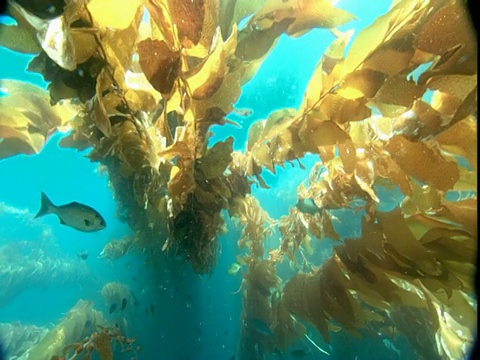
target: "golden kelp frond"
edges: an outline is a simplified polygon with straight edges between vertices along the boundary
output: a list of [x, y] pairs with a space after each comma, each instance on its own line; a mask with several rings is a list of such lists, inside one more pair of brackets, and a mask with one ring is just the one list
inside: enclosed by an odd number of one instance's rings
[[224, 78], [229, 71], [227, 63], [234, 53], [236, 46], [237, 36], [236, 27], [234, 27], [233, 31], [229, 38], [223, 43], [219, 27], [213, 38], [212, 49], [210, 53], [203, 64], [196, 69], [194, 73], [187, 77], [187, 82], [190, 89], [192, 98], [198, 100], [204, 100], [209, 98], [220, 88]]
[[[445, 191], [452, 188], [458, 178], [456, 171], [435, 149], [436, 145], [408, 144], [399, 136], [403, 134], [409, 141], [415, 141], [445, 131], [450, 126], [476, 112], [472, 92], [475, 85], [467, 75], [449, 76], [444, 74], [417, 82], [410, 78], [410, 73], [423, 63], [431, 62], [435, 54], [420, 56], [414, 36], [425, 31], [427, 26], [432, 26], [429, 20], [441, 7], [441, 2], [432, 3], [413, 1], [403, 1], [397, 3], [387, 14], [379, 18], [355, 39], [347, 55], [343, 59], [342, 52], [348, 34], [336, 33], [339, 37], [331, 46], [320, 62], [310, 81], [303, 103], [297, 114], [290, 118], [287, 128], [279, 128], [260, 144], [261, 160], [256, 163], [255, 173], [261, 173], [261, 167], [274, 168], [274, 164], [300, 157], [307, 152], [322, 153], [324, 147], [336, 144], [349, 144], [349, 139], [358, 139], [359, 134], [354, 122], [369, 118], [373, 107], [380, 110], [387, 119], [381, 117], [371, 121], [377, 124], [382, 121], [386, 124], [396, 123], [388, 135], [384, 134], [381, 140], [391, 140], [386, 149], [394, 154], [392, 158], [397, 164], [388, 165], [388, 174], [401, 172], [430, 183]], [[446, 171], [452, 173], [448, 182], [440, 183], [429, 173], [429, 168], [422, 169], [423, 175], [405, 164], [402, 153], [398, 151], [399, 146], [410, 148], [412, 152], [425, 151], [430, 154], [425, 161], [443, 165]], [[430, 104], [420, 99], [428, 88], [435, 91]], [[468, 59], [477, 57], [469, 47], [464, 54]], [[402, 183], [402, 189], [409, 193], [408, 186]], [[471, 43], [470, 38], [462, 38], [462, 42]], [[402, 180], [398, 174], [394, 176], [399, 184]], [[253, 124], [252, 129], [258, 129], [261, 125]], [[253, 135], [251, 142], [256, 141]], [[378, 157], [370, 153], [374, 159]], [[376, 145], [371, 141], [370, 146]]]
[[52, 355], [50, 360], [59, 360], [64, 359], [69, 355], [68, 359], [75, 359], [81, 356], [85, 360], [90, 360], [94, 351], [98, 353], [99, 358], [102, 360], [113, 360], [113, 350], [114, 344], [120, 344], [122, 352], [132, 352], [136, 354], [140, 348], [138, 347], [134, 348], [136, 338], [129, 338], [122, 335], [118, 327], [105, 327], [97, 325], [101, 330], [94, 332], [80, 341], [65, 346], [62, 352], [62, 356]]
[[[473, 306], [473, 300], [470, 296], [460, 292], [455, 292], [452, 298], [453, 301], [449, 301], [448, 305], [439, 304], [432, 300], [432, 305], [437, 314], [438, 322], [437, 330], [435, 334], [436, 348], [439, 354], [444, 358], [452, 359], [468, 357], [474, 342], [476, 322], [473, 320], [469, 322], [467, 319], [474, 319], [476, 315], [476, 307]], [[462, 318], [465, 316], [469, 316], [469, 318]], [[451, 316], [457, 312], [456, 316]], [[459, 300], [453, 300], [454, 297]]]
[[63, 15], [52, 19], [43, 19], [31, 13], [15, 2], [9, 2], [10, 8], [10, 12], [14, 18], [18, 21], [18, 28], [24, 33], [27, 31], [32, 33], [45, 53], [57, 64], [64, 69], [71, 71], [75, 70], [77, 64], [76, 59], [72, 36], [69, 30], [69, 25], [68, 20]]
[[393, 321], [397, 330], [398, 331], [405, 335], [411, 345], [416, 351], [417, 356], [422, 359], [434, 359], [439, 360], [445, 358], [441, 356], [436, 344], [435, 334], [425, 331], [425, 329], [431, 328], [436, 325], [432, 321], [429, 315], [429, 310], [421, 308], [402, 305], [400, 306], [396, 306], [389, 312], [389, 316]]
[[[174, 215], [174, 219], [171, 225], [173, 240], [170, 244], [174, 246], [176, 252], [185, 253], [198, 272], [207, 273], [211, 271], [216, 261], [217, 243], [217, 234], [223, 227], [223, 220], [220, 215], [220, 210], [228, 208], [229, 204], [237, 198], [242, 198], [249, 190], [249, 185], [245, 183], [241, 188], [237, 187], [234, 172], [228, 174], [226, 170], [231, 161], [233, 138], [229, 138], [224, 142], [219, 142], [209, 149], [201, 148], [197, 150], [197, 140], [192, 135], [187, 143], [179, 137], [173, 142], [172, 149], [179, 144], [184, 144], [183, 148], [185, 152], [172, 169], [168, 186], [173, 202], [172, 210]], [[204, 153], [195, 160], [195, 154]]]
[[[201, 1], [148, 0], [92, 1], [65, 1], [65, 7], [54, 4], [54, 16], [25, 1], [12, 2], [10, 12], [18, 24], [7, 28], [6, 46], [22, 52], [39, 54], [29, 63], [29, 70], [42, 74], [49, 83], [50, 102], [63, 107], [71, 100], [80, 105], [68, 116], [51, 108], [43, 93], [19, 91], [0, 98], [5, 109], [0, 120], [0, 150], [7, 154], [38, 152], [49, 135], [71, 118], [72, 133], [61, 144], [80, 148], [93, 147], [89, 157], [106, 168], [117, 201], [119, 217], [133, 228], [135, 242], [155, 265], [164, 266], [165, 254], [184, 254], [197, 273], [210, 273], [215, 265], [219, 246], [217, 235], [224, 231], [223, 209], [241, 223], [239, 262], [244, 266], [241, 356], [247, 360], [285, 349], [306, 333], [300, 319], [316, 327], [327, 341], [332, 326], [340, 326], [356, 337], [384, 318], [406, 335], [420, 358], [464, 358], [472, 337], [477, 302], [471, 299], [477, 247], [476, 190], [477, 44], [466, 22], [463, 1], [394, 0], [391, 9], [358, 34], [345, 54], [352, 31], [341, 32], [333, 28], [354, 19], [353, 15], [335, 7], [331, 0]], [[246, 152], [234, 152], [232, 137], [209, 146], [210, 126], [228, 123], [226, 117], [241, 94], [241, 86], [250, 80], [282, 34], [298, 36], [314, 28], [328, 28], [336, 37], [320, 60], [310, 80], [299, 109], [279, 109], [250, 126]], [[299, 160], [310, 152], [321, 158], [297, 190], [298, 199], [312, 201], [314, 210], [306, 214], [295, 208], [278, 221], [270, 218], [250, 192], [253, 177], [264, 189], [263, 168], [275, 174], [275, 166]], [[337, 240], [333, 256], [317, 268], [310, 264], [311, 238]], [[355, 213], [362, 217], [360, 230], [343, 240], [335, 223]], [[303, 272], [292, 266], [293, 277], [284, 284], [276, 272], [285, 255], [293, 262], [303, 256]], [[276, 225], [282, 237], [276, 249], [265, 249], [265, 240]], [[105, 252], [117, 257], [131, 248], [131, 242], [109, 244]], [[110, 333], [99, 334], [97, 346], [108, 356]], [[11, 31], [17, 31], [22, 40], [14, 45]]]
[[307, 228], [303, 224], [302, 220], [305, 221], [305, 220], [301, 218], [302, 214], [300, 214], [298, 210], [294, 209], [290, 209], [289, 215], [281, 217], [278, 223], [278, 227], [282, 238], [280, 248], [282, 253], [287, 255], [292, 262], [296, 262], [295, 254], [297, 249], [301, 246], [309, 244], [309, 236], [307, 233]]
[[271, 228], [274, 224], [273, 221], [265, 211], [261, 207], [257, 199], [250, 195], [246, 195], [244, 198], [240, 197], [233, 198], [229, 208], [230, 216], [235, 216], [243, 227], [241, 235], [238, 244], [239, 248], [248, 247], [250, 255], [253, 259], [263, 258], [264, 254], [264, 245], [263, 243], [266, 236], [270, 234]]
[[[283, 293], [282, 300], [290, 313], [297, 316], [315, 326], [327, 342], [329, 342], [328, 325], [328, 319], [331, 317], [338, 321], [350, 331], [355, 332], [355, 325], [357, 321], [354, 316], [352, 295], [340, 283], [347, 281], [335, 276], [326, 283], [320, 282], [322, 277], [332, 276], [335, 272], [335, 262], [331, 261], [327, 265], [324, 265], [321, 272], [310, 274], [299, 273], [286, 283], [283, 289]], [[322, 275], [324, 270], [330, 275]], [[347, 307], [342, 310], [342, 306]]]
[[[359, 150], [358, 154], [351, 153], [346, 157], [337, 157], [328, 161], [324, 161], [322, 167], [319, 162], [313, 167], [310, 174], [308, 187], [301, 186], [298, 191], [299, 198], [309, 198], [313, 199], [319, 208], [326, 209], [354, 208], [353, 200], [363, 200], [368, 203], [379, 202], [378, 198], [372, 188], [375, 179], [368, 156], [364, 156], [363, 152]], [[351, 161], [351, 167], [354, 171], [347, 173], [348, 167], [344, 165]], [[326, 156], [324, 151], [322, 157]]]
[[174, 51], [170, 50], [166, 42], [162, 40], [146, 39], [138, 43], [138, 52], [140, 61], [140, 65], [146, 77], [152, 86], [164, 96], [168, 97], [172, 91], [174, 83], [177, 78], [180, 65], [180, 55], [179, 51]]
[[282, 33], [284, 33], [289, 24], [292, 22], [292, 19], [287, 19], [272, 26], [272, 27], [265, 29], [253, 29], [247, 28], [240, 32], [239, 36], [238, 45], [236, 51], [236, 56], [241, 60], [245, 62], [250, 62], [258, 66], [260, 61], [267, 55]]
[[141, 0], [119, 0], [121, 1], [108, 0], [104, 1], [100, 0], [90, 0], [87, 5], [88, 11], [92, 13], [96, 25], [104, 29], [108, 28], [121, 29], [125, 29], [131, 25], [134, 20], [137, 10], [141, 4]]
[[[387, 148], [393, 160], [398, 164], [400, 168], [413, 177], [434, 187], [440, 190], [445, 191], [452, 189], [454, 184], [459, 180], [459, 173], [456, 163], [452, 161], [446, 161], [441, 155], [439, 151], [433, 148], [429, 148], [426, 143], [417, 143], [411, 142], [401, 136], [394, 136], [388, 143]], [[422, 158], [416, 158], [414, 154], [422, 154]]]
[[287, 35], [296, 35], [315, 28], [334, 28], [354, 19], [353, 15], [341, 9], [335, 8], [331, 0], [317, 0], [287, 1], [267, 0], [261, 9], [257, 11], [249, 22], [250, 27], [258, 29], [264, 29], [271, 28], [275, 24], [281, 22], [286, 19], [292, 19], [293, 21], [286, 30]]
[[177, 27], [179, 43], [189, 57], [204, 58], [208, 53], [212, 46], [212, 42], [219, 23], [219, 0], [209, 1], [194, 1], [182, 0], [180, 1], [171, 0], [167, 1], [173, 24]]
[[4, 140], [0, 144], [0, 158], [4, 158], [22, 153], [27, 154], [39, 153], [49, 136], [54, 133], [57, 129], [67, 127], [68, 121], [73, 118], [78, 111], [79, 107], [67, 102], [53, 106], [50, 103], [47, 92], [42, 89], [28, 83], [12, 80], [1, 80], [0, 85], [6, 95], [0, 97], [0, 138]]
[[265, 0], [258, 0], [244, 1], [232, 0], [230, 1], [220, 1], [219, 16], [219, 22], [221, 29], [223, 38], [226, 39], [229, 35], [232, 28], [235, 23], [238, 27], [240, 21], [251, 15], [261, 8]]
[[266, 298], [270, 295], [272, 289], [278, 287], [280, 280], [276, 274], [275, 265], [272, 261], [264, 260], [251, 259], [249, 263], [249, 270], [247, 274], [245, 274], [245, 278], [248, 284]]
[[[240, 351], [241, 356], [246, 358], [250, 357], [259, 351], [263, 353], [270, 353], [280, 350], [284, 350], [298, 338], [305, 334], [305, 328], [291, 317], [287, 309], [280, 301], [281, 297], [278, 288], [280, 284], [280, 279], [276, 273], [275, 260], [260, 260], [254, 257], [255, 253], [251, 253], [246, 259], [248, 267], [242, 282], [243, 309], [241, 318], [243, 325], [241, 331], [242, 341]], [[253, 244], [257, 244], [265, 239], [250, 239]], [[250, 251], [259, 251], [259, 247], [249, 246]], [[256, 224], [246, 222], [246, 228]], [[262, 238], [267, 234], [263, 233]]]
[[41, 53], [42, 49], [34, 35], [33, 32], [23, 27], [16, 25], [7, 25], [2, 23], [0, 26], [0, 31], [1, 35], [0, 40], [0, 45], [13, 51], [26, 54], [36, 54]]
[[[343, 327], [355, 333], [357, 329], [364, 326], [364, 303], [368, 304], [379, 311], [392, 311], [398, 306], [405, 305], [423, 309], [427, 312], [430, 325], [423, 331], [429, 331], [430, 338], [436, 337], [442, 353], [454, 359], [448, 352], [469, 351], [456, 345], [463, 340], [470, 344], [473, 338], [471, 330], [475, 325], [471, 323], [473, 307], [471, 302], [467, 301], [473, 290], [473, 274], [475, 270], [476, 234], [472, 237], [467, 228], [450, 218], [441, 216], [442, 210], [435, 211], [442, 217], [434, 222], [428, 218], [438, 219], [431, 215], [420, 215], [405, 219], [398, 208], [388, 213], [376, 212], [378, 223], [368, 222], [364, 217], [362, 224], [362, 238], [347, 241], [336, 248], [334, 257], [323, 264], [319, 270], [311, 274], [298, 274], [285, 285], [283, 299], [290, 312], [311, 323], [328, 339], [327, 323], [329, 319], [341, 323]], [[456, 326], [464, 330], [456, 335], [446, 330], [444, 315], [436, 311], [440, 308], [454, 319]], [[421, 354], [424, 350], [423, 344], [412, 343]], [[328, 301], [330, 296], [335, 296], [336, 302]]]
[[288, 129], [294, 119], [293, 115], [294, 110], [288, 109], [284, 109], [272, 113], [267, 120], [262, 120], [252, 124], [249, 130], [246, 155], [243, 161], [244, 173], [249, 176], [255, 176], [263, 187], [266, 187], [261, 176], [262, 167], [265, 167], [273, 173], [275, 173], [274, 164], [274, 160], [278, 163], [282, 163], [287, 160], [296, 158], [295, 154], [291, 154], [294, 149], [289, 148], [287, 144], [283, 144], [278, 141], [276, 148], [279, 154], [273, 154], [270, 150], [269, 143], [278, 133]]
[[477, 139], [476, 134], [477, 128], [476, 121], [473, 116], [469, 116], [458, 122], [445, 131], [438, 135], [435, 139], [441, 149], [451, 154], [462, 157], [468, 160], [468, 164], [472, 169], [476, 170], [477, 166], [477, 151], [476, 153]]
[[442, 7], [430, 17], [417, 38], [418, 49], [426, 52], [435, 55], [435, 60], [430, 69], [420, 76], [419, 83], [427, 83], [432, 76], [437, 75], [451, 75], [456, 74], [469, 75], [476, 74], [477, 70], [477, 43], [474, 32], [471, 27], [464, 4], [459, 1], [454, 1], [450, 2], [442, 2]]
[[251, 194], [243, 197], [236, 197], [232, 199], [229, 209], [230, 216], [235, 216], [242, 228], [241, 234], [237, 244], [239, 248], [248, 247], [248, 253], [241, 259], [247, 266], [247, 272], [243, 274], [242, 288], [243, 306], [241, 318], [242, 326], [241, 330], [242, 344], [239, 351], [241, 357], [248, 358], [255, 355], [258, 351], [265, 352], [273, 352], [277, 345], [272, 337], [275, 326], [281, 326], [276, 315], [277, 309], [274, 304], [278, 299], [275, 290], [279, 287], [281, 279], [276, 275], [275, 259], [264, 260], [264, 243], [271, 230], [272, 221], [268, 215], [261, 207], [258, 201]]
[[59, 358], [54, 356], [62, 354], [64, 350], [69, 351], [74, 350], [73, 353], [78, 349], [72, 349], [70, 344], [73, 344], [91, 335], [97, 327], [105, 325], [105, 321], [101, 313], [93, 308], [93, 304], [91, 301], [79, 300], [75, 305], [59, 323], [54, 326], [42, 339], [29, 350], [26, 359], [44, 359]]

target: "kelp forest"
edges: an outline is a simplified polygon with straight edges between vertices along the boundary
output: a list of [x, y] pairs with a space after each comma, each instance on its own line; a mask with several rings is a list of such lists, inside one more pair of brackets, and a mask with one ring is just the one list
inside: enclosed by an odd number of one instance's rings
[[[41, 74], [48, 85], [47, 90], [19, 80], [1, 80], [1, 86], [9, 92], [0, 98], [0, 158], [37, 154], [55, 131], [67, 132], [59, 146], [89, 151], [87, 156], [107, 174], [117, 205], [119, 218], [132, 229], [132, 236], [106, 244], [104, 255], [116, 260], [127, 251], [145, 251], [152, 272], [163, 268], [173, 258], [184, 258], [198, 274], [207, 276], [217, 267], [221, 236], [233, 226], [238, 229], [236, 271], [243, 277], [237, 296], [242, 296], [241, 330], [237, 355], [239, 359], [259, 359], [285, 351], [313, 327], [327, 344], [333, 332], [343, 331], [356, 338], [391, 327], [407, 338], [418, 359], [462, 359], [467, 357], [476, 337], [477, 302], [474, 285], [477, 251], [477, 40], [463, 0], [393, 0], [388, 11], [353, 37], [353, 31], [342, 30], [357, 18], [330, 0], [18, 0], [9, 2], [7, 11], [17, 24], [1, 26], [0, 45], [16, 52], [35, 55], [28, 65], [28, 71]], [[211, 143], [212, 125], [237, 125], [229, 118], [245, 84], [249, 82], [282, 36], [297, 38], [318, 27], [334, 36], [309, 81], [299, 108], [281, 108], [250, 125], [245, 150], [234, 150], [235, 136]], [[31, 358], [88, 359], [96, 352], [102, 360], [113, 358], [112, 347], [115, 343], [136, 356], [136, 341], [106, 321], [90, 302], [82, 301], [30, 352]], [[302, 159], [313, 154], [318, 159], [296, 191], [298, 202], [284, 217], [271, 218], [251, 189], [270, 187], [265, 175], [286, 167], [305, 167]], [[338, 231], [338, 224], [353, 216], [362, 218], [355, 237], [343, 237]], [[332, 241], [333, 253], [319, 264], [314, 242]], [[387, 192], [397, 191], [400, 200], [387, 211], [378, 207]], [[102, 295], [122, 298], [122, 287], [113, 283], [105, 286]], [[89, 333], [67, 324], [77, 317], [92, 322]], [[267, 331], [257, 330], [260, 323]]]

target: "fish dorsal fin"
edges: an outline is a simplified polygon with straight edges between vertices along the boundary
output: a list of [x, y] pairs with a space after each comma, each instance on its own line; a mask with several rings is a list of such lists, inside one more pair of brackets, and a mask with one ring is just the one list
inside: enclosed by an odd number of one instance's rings
[[36, 218], [55, 212], [56, 207], [51, 201], [46, 194], [42, 191], [41, 194], [41, 204], [40, 209], [37, 213], [34, 218]]

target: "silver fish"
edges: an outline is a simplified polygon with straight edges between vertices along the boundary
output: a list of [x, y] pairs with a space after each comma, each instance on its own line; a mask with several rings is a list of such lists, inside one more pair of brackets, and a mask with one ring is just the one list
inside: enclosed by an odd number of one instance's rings
[[62, 224], [84, 232], [92, 232], [101, 230], [106, 227], [105, 219], [94, 209], [86, 205], [77, 202], [73, 202], [59, 206], [54, 205], [43, 191], [41, 194], [41, 208], [35, 216], [37, 218], [49, 214], [56, 214], [60, 220], [61, 225]]

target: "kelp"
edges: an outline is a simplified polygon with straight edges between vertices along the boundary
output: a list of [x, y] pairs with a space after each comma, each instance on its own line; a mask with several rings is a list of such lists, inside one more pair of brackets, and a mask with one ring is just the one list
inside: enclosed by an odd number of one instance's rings
[[[40, 286], [56, 285], [60, 287], [75, 284], [83, 283], [90, 275], [88, 267], [83, 264], [76, 263], [74, 259], [70, 259], [64, 256], [52, 255], [47, 254], [58, 252], [57, 248], [47, 246], [46, 241], [51, 235], [46, 231], [41, 243], [36, 240], [29, 241], [22, 240], [8, 243], [4, 245], [0, 246], [0, 280], [3, 285], [3, 289], [0, 295], [0, 306], [6, 306], [28, 288]], [[5, 216], [4, 210], [0, 204], [0, 213]], [[24, 255], [27, 250], [31, 256]], [[28, 212], [25, 218], [30, 218]], [[19, 221], [25, 221], [24, 218]]]
[[68, 120], [78, 112], [78, 107], [74, 105], [69, 101], [56, 106], [50, 106], [49, 94], [42, 89], [33, 85], [14, 80], [1, 80], [0, 85], [5, 95], [0, 97], [0, 137], [2, 141], [0, 144], [0, 157], [4, 158], [16, 155], [20, 153], [29, 154], [39, 153], [50, 136], [58, 129], [65, 128]]
[[261, 207], [258, 201], [251, 195], [244, 198], [236, 198], [234, 205], [230, 208], [231, 214], [237, 218], [242, 229], [238, 244], [239, 248], [248, 248], [248, 253], [240, 259], [240, 263], [246, 266], [246, 271], [242, 274], [243, 278], [241, 288], [243, 303], [243, 309], [241, 317], [242, 326], [241, 331], [240, 358], [255, 358], [265, 353], [284, 351], [295, 342], [298, 337], [305, 336], [305, 327], [292, 318], [289, 311], [282, 303], [280, 290], [281, 280], [276, 271], [276, 263], [278, 259], [274, 253], [270, 253], [269, 259], [264, 259], [265, 243], [267, 237], [272, 235], [272, 228], [275, 224], [265, 211]]
[[70, 344], [64, 347], [61, 356], [55, 355], [51, 357], [51, 360], [59, 360], [68, 358], [71, 359], [81, 358], [87, 360], [92, 359], [92, 354], [97, 353], [101, 360], [113, 360], [113, 354], [112, 345], [119, 344], [122, 352], [132, 352], [137, 355], [139, 347], [134, 347], [136, 339], [123, 336], [117, 327], [105, 327], [98, 325], [97, 326], [100, 330], [92, 333], [91, 335], [86, 337], [81, 341]]
[[130, 287], [126, 284], [121, 283], [117, 282], [110, 282], [103, 285], [101, 290], [101, 294], [105, 301], [107, 307], [114, 305], [118, 306], [122, 303], [123, 299], [127, 299], [127, 303], [129, 302], [133, 302], [133, 296], [132, 298]]
[[[91, 337], [93, 339], [97, 337], [94, 330], [99, 327], [105, 324], [102, 313], [94, 309], [92, 301], [79, 300], [59, 323], [49, 330], [43, 338], [30, 349], [23, 357], [26, 359], [59, 359], [59, 355], [63, 353], [64, 355], [74, 353], [69, 359], [77, 358], [84, 350], [82, 343], [88, 345], [85, 345], [88, 355], [84, 355], [87, 360], [94, 349], [100, 354], [101, 359], [112, 359], [110, 346], [110, 337], [106, 346], [97, 341], [87, 341]], [[86, 339], [77, 344], [73, 345], [78, 339]]]
[[100, 254], [99, 257], [108, 259], [115, 260], [125, 255], [131, 251], [135, 243], [135, 239], [131, 236], [128, 235], [118, 240], [113, 239], [105, 245]]
[[[61, 140], [61, 145], [80, 149], [91, 148], [89, 159], [99, 162], [108, 174], [117, 201], [119, 217], [133, 228], [133, 243], [113, 242], [104, 250], [112, 259], [136, 248], [146, 252], [149, 260], [160, 268], [168, 255], [183, 255], [198, 273], [210, 273], [217, 262], [219, 233], [224, 231], [223, 209], [236, 220], [242, 231], [238, 240], [243, 299], [241, 357], [251, 359], [286, 349], [306, 333], [304, 322], [316, 328], [328, 342], [332, 328], [339, 326], [357, 337], [385, 318], [407, 337], [420, 358], [456, 358], [464, 356], [473, 337], [476, 302], [472, 298], [477, 247], [476, 194], [477, 43], [467, 21], [463, 1], [395, 0], [387, 12], [352, 39], [353, 32], [335, 29], [355, 19], [354, 15], [334, 6], [334, 1], [206, 1], [141, 0], [120, 2], [93, 0], [85, 1], [48, 2], [53, 13], [38, 5], [12, 0], [8, 13], [18, 22], [5, 28], [1, 44], [17, 52], [36, 54], [28, 69], [43, 75], [50, 94], [15, 82], [3, 82], [14, 91], [1, 98], [0, 137], [1, 157], [39, 152], [51, 133], [67, 126], [72, 132]], [[210, 127], [230, 122], [226, 117], [239, 97], [242, 85], [250, 80], [283, 33], [295, 38], [314, 28], [327, 29], [336, 37], [316, 65], [299, 109], [279, 109], [250, 125], [245, 152], [233, 151], [233, 137], [209, 146]], [[316, 154], [320, 159], [297, 190], [297, 198], [311, 200], [319, 210], [312, 215], [293, 208], [279, 220], [271, 219], [251, 193], [253, 183], [268, 188], [261, 172], [301, 160], [306, 154]], [[334, 255], [317, 267], [315, 240], [335, 240]], [[358, 216], [361, 226], [350, 238], [343, 239], [336, 225], [350, 214]], [[384, 210], [385, 190], [399, 193], [391, 209]], [[276, 270], [288, 258], [292, 277], [281, 279]], [[280, 235], [277, 248], [266, 248], [266, 237]], [[13, 31], [19, 36], [12, 42]]]
[[0, 325], [0, 335], [2, 338], [2, 345], [4, 349], [8, 349], [9, 353], [9, 356], [20, 358], [25, 353], [35, 344], [39, 342], [48, 332], [48, 327], [24, 324], [17, 322], [2, 322]]

